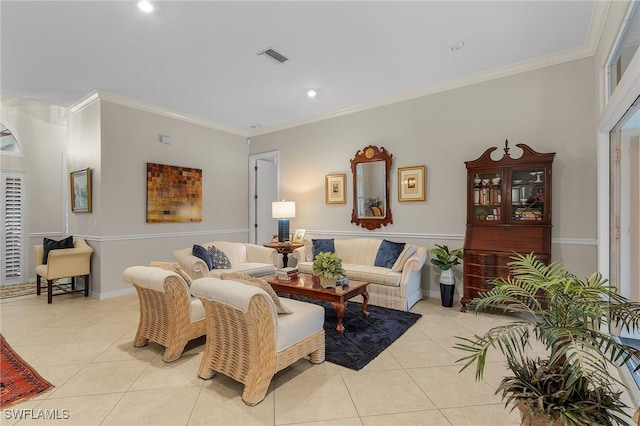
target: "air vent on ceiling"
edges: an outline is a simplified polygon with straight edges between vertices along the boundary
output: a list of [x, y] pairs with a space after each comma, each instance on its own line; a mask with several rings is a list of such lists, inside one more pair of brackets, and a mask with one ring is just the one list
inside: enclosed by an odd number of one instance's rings
[[271, 60], [275, 62], [276, 63], [281, 64], [287, 61], [289, 59], [280, 53], [270, 48], [267, 49], [257, 53], [257, 55]]

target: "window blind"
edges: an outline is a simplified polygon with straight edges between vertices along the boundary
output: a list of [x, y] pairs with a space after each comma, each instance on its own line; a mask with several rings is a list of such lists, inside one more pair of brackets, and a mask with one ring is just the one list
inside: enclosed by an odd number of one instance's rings
[[2, 245], [2, 277], [3, 284], [7, 284], [19, 282], [23, 282], [23, 269], [24, 249], [23, 244], [24, 236], [24, 219], [25, 191], [24, 176], [19, 174], [8, 173], [2, 175], [2, 198], [3, 202], [2, 215], [3, 226]]

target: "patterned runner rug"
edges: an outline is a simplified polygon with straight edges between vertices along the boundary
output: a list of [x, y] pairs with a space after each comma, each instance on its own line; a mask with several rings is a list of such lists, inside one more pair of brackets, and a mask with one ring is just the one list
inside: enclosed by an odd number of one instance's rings
[[[0, 286], [0, 299], [4, 299], [23, 296], [32, 295], [36, 294], [36, 283], [27, 283], [25, 284], [16, 284]], [[46, 291], [46, 284], [45, 286], [45, 293]]]
[[2, 372], [0, 380], [0, 408], [4, 408], [23, 400], [32, 398], [54, 386], [43, 378], [18, 355], [13, 350], [0, 333], [0, 371]]

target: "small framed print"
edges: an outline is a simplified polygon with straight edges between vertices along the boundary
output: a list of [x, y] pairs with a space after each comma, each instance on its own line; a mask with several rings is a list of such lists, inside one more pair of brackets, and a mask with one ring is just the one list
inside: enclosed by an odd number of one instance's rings
[[293, 235], [292, 239], [292, 243], [304, 243], [305, 233], [306, 235], [306, 229], [297, 229]]
[[340, 174], [332, 174], [326, 175], [325, 180], [325, 204], [346, 204], [346, 194], [345, 190], [346, 182], [346, 173]]
[[415, 201], [425, 201], [426, 170], [426, 166], [411, 166], [411, 167], [398, 168], [398, 199], [400, 202]]
[[71, 211], [75, 213], [92, 213], [91, 168], [86, 168], [70, 173], [70, 184], [71, 206]]

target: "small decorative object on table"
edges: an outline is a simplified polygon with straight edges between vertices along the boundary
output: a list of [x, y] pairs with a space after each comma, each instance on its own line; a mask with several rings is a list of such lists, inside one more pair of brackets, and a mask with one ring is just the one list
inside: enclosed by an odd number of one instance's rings
[[298, 278], [298, 270], [297, 268], [287, 267], [283, 267], [285, 268], [277, 269], [276, 271], [276, 275], [278, 280], [283, 281], [290, 281]]
[[303, 244], [304, 242], [306, 231], [305, 229], [300, 229], [300, 228], [296, 230], [294, 234], [293, 233], [292, 243], [301, 243]]
[[336, 279], [344, 277], [345, 271], [342, 266], [342, 261], [335, 253], [329, 252], [321, 252], [316, 255], [313, 264], [313, 274], [319, 277], [321, 286], [325, 288], [334, 288], [336, 285]]

